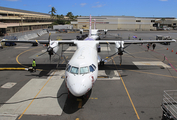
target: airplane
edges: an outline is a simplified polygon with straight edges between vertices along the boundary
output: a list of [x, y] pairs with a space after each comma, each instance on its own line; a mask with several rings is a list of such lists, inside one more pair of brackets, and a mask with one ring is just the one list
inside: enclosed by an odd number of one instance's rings
[[[122, 41], [108, 40], [98, 40], [97, 42], [96, 38], [91, 35], [92, 34], [91, 25], [91, 14], [90, 17], [90, 21], [89, 36], [82, 41], [74, 40], [59, 40], [61, 41], [53, 40], [38, 40], [40, 41], [34, 40], [8, 40], [8, 42], [30, 43], [46, 44], [50, 44], [49, 45], [46, 51], [47, 53], [48, 51], [49, 55], [56, 54], [59, 48], [60, 43], [61, 44], [75, 44], [77, 47], [77, 49], [70, 60], [67, 64], [65, 72], [65, 78], [66, 86], [69, 92], [74, 95], [74, 96], [79, 97], [86, 95], [92, 88], [97, 79], [98, 75], [98, 64], [101, 63], [105, 63], [103, 62], [105, 61], [98, 56], [97, 47], [100, 44], [115, 44], [116, 51], [117, 52], [109, 57], [111, 57], [116, 54], [120, 55], [121, 58], [122, 54], [127, 51], [124, 50], [127, 46], [124, 47], [124, 44], [134, 44], [151, 43], [172, 42], [176, 42], [176, 40], [141, 40], [126, 40]], [[4, 39], [0, 41], [3, 42], [7, 42]]]

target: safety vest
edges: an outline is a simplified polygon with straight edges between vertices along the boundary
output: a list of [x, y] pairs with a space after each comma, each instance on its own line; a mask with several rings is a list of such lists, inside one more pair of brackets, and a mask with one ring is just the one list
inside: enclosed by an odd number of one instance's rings
[[34, 60], [32, 63], [32, 67], [35, 67], [36, 66], [36, 62]]

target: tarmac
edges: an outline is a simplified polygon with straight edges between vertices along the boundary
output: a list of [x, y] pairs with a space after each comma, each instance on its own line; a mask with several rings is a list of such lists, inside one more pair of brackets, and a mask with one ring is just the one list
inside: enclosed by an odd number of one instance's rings
[[[104, 66], [99, 66], [99, 72], [98, 79], [94, 85], [93, 89], [88, 93], [89, 97], [85, 99], [77, 98], [68, 94], [64, 79], [64, 73], [66, 65], [64, 58], [61, 60], [57, 69], [58, 59], [59, 59], [57, 55], [52, 57], [52, 61], [50, 62], [48, 54], [38, 57], [35, 56], [41, 53], [47, 48], [44, 46], [40, 46], [34, 47], [30, 44], [26, 44], [18, 43], [17, 46], [4, 47], [4, 49], [0, 49], [0, 68], [26, 68], [31, 67], [32, 59], [35, 58], [37, 65], [37, 72], [32, 72], [21, 70], [0, 70], [0, 120], [46, 120], [50, 119], [55, 120], [103, 120], [110, 119], [115, 120], [119, 119], [124, 120], [132, 119], [130, 120], [161, 120], [162, 116], [161, 104], [164, 90], [177, 90], [177, 60], [177, 43], [171, 43], [171, 45], [167, 45], [157, 44], [155, 50], [153, 51], [151, 46], [149, 51], [147, 50], [146, 45], [133, 44], [127, 47], [126, 49], [132, 56], [125, 53], [122, 57], [122, 64], [119, 66], [120, 60], [118, 54], [110, 59], [108, 59]], [[132, 38], [135, 34], [138, 38], [147, 39], [155, 39], [155, 35], [170, 35], [174, 38], [177, 38], [177, 32], [175, 31], [108, 31], [107, 35], [104, 39], [116, 39], [118, 36], [124, 39]], [[58, 39], [75, 39], [78, 33], [51, 33], [51, 39], [55, 40]], [[114, 46], [101, 45], [101, 52], [97, 53], [104, 59], [115, 52]], [[63, 51], [60, 46], [58, 53], [59, 55], [62, 50], [68, 61], [71, 57], [76, 49], [76, 46], [63, 45]], [[34, 39], [48, 39], [48, 33]]]

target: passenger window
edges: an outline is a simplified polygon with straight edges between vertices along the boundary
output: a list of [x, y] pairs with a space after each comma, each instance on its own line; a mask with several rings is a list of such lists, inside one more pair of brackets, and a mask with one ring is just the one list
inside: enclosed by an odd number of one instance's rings
[[67, 70], [69, 72], [71, 67], [72, 66], [68, 65]]
[[94, 69], [91, 65], [89, 66], [90, 72], [92, 72], [94, 71]]
[[96, 67], [93, 63], [92, 65], [96, 70]]
[[74, 74], [78, 74], [78, 69], [80, 68], [76, 67], [73, 67], [73, 65], [70, 72]]
[[85, 74], [89, 72], [89, 70], [87, 66], [85, 67], [81, 67], [80, 70], [80, 74]]

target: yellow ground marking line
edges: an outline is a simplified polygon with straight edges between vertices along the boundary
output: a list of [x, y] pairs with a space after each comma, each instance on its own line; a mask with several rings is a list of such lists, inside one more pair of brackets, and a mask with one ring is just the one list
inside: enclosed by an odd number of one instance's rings
[[78, 102], [79, 100], [78, 108], [82, 108], [82, 99], [77, 99]]
[[0, 68], [0, 70], [28, 70], [25, 68]]
[[[19, 118], [17, 119], [21, 119], [21, 118], [24, 114], [26, 111], [30, 106], [39, 94], [46, 85], [50, 80], [52, 78], [56, 71], [55, 71], [44, 85], [33, 99], [31, 102], [23, 112]], [[62, 63], [63, 64], [65, 61], [62, 62]], [[82, 108], [82, 104], [81, 102], [81, 106]], [[66, 59], [68, 57], [67, 55]]]
[[29, 67], [27, 66], [26, 66], [20, 63], [18, 59], [20, 55], [21, 55], [27, 52], [38, 48], [32, 48], [34, 49], [30, 49], [23, 52], [19, 54], [16, 58], [16, 62], [20, 65], [24, 67]]
[[30, 106], [39, 94], [50, 80], [52, 78], [56, 71], [54, 72], [53, 73], [46, 83], [44, 85], [36, 95], [27, 107], [23, 112], [18, 119], [22, 119], [21, 118]]
[[118, 71], [115, 61], [113, 59], [113, 61], [115, 65], [120, 78], [125, 89], [131, 103], [136, 115], [139, 120], [140, 118], [135, 107], [133, 102], [131, 98], [127, 88], [122, 78], [120, 73]]
[[91, 99], [97, 100], [99, 98], [88, 98]]

